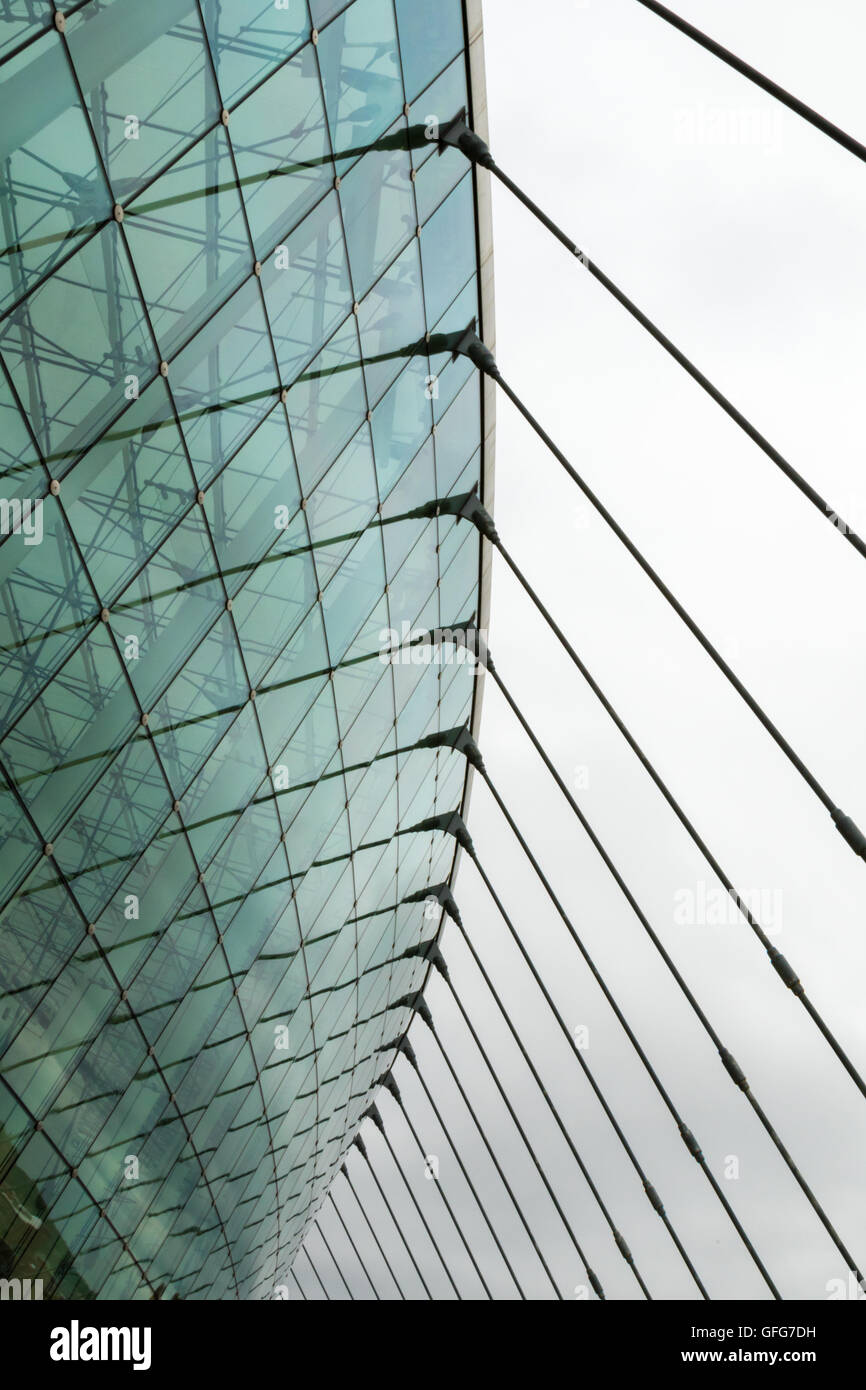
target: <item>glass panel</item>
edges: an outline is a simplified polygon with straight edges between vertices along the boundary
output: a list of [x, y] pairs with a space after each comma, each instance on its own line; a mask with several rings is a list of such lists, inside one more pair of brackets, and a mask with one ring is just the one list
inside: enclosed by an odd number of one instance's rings
[[418, 241], [414, 238], [405, 250], [377, 281], [360, 306], [358, 318], [363, 353], [366, 360], [365, 371], [368, 397], [372, 403], [378, 401], [405, 365], [407, 353], [422, 341], [426, 329]]
[[365, 534], [351, 553], [350, 561], [343, 566], [324, 592], [323, 606], [331, 656], [336, 660], [340, 658], [363, 621], [372, 610], [383, 592], [385, 581], [381, 538], [377, 532], [371, 531]]
[[[462, 386], [477, 370], [469, 359], [460, 354], [455, 361], [451, 352], [431, 356], [431, 371], [435, 374], [436, 390], [434, 397], [434, 417], [437, 423], [460, 390]], [[435, 333], [462, 331], [475, 319], [477, 326], [479, 310], [477, 278], [475, 274], [448, 308], [443, 316], [435, 326]]]
[[261, 280], [274, 339], [282, 383], [290, 385], [352, 308], [352, 297], [337, 194], [331, 193], [268, 258], [263, 267]]
[[342, 179], [340, 197], [356, 298], [360, 299], [415, 231], [417, 221], [411, 183], [411, 163], [406, 149], [369, 152]]
[[4, 371], [0, 375], [0, 483], [3, 495], [7, 500], [14, 498], [33, 499], [45, 491], [46, 473], [40, 461], [6, 375]]
[[[421, 95], [411, 102], [409, 116], [410, 125], [423, 125], [427, 127], [435, 120], [440, 127], [448, 123], [463, 109], [468, 107], [465, 57], [461, 54]], [[413, 161], [417, 168], [439, 150], [436, 140], [431, 140], [413, 152]]]
[[258, 738], [252, 702], [248, 702], [242, 714], [236, 719], [183, 798], [183, 819], [194, 852], [199, 863], [206, 865], [229, 832], [255, 790], [260, 786], [265, 769], [263, 751]]
[[43, 848], [21, 806], [4, 777], [0, 784], [0, 833], [3, 845], [3, 855], [0, 864], [0, 883], [2, 887], [2, 901], [5, 906], [39, 856], [43, 853]]
[[314, 25], [320, 29], [341, 10], [345, 9], [352, 0], [311, 0], [311, 10]]
[[416, 0], [396, 0], [396, 6], [406, 93], [410, 101], [442, 71], [464, 45], [463, 9], [461, 0], [440, 0], [434, 5], [419, 5]]
[[125, 233], [144, 295], [150, 307], [150, 316], [161, 359], [168, 360], [180, 344], [188, 339], [251, 271], [251, 254], [226, 133], [220, 124], [128, 206], [124, 223]]
[[[424, 962], [393, 958], [431, 933], [421, 908], [398, 906], [401, 896], [449, 875], [455, 851], [449, 836], [396, 834], [436, 810], [459, 807], [466, 761], [448, 751], [395, 754], [427, 731], [467, 718], [474, 688], [468, 671], [407, 646], [394, 665], [381, 659], [385, 638], [468, 617], [478, 606], [478, 533], [447, 519], [401, 517], [480, 474], [479, 379], [468, 362], [427, 356], [425, 330], [463, 328], [478, 312], [472, 177], [461, 157], [405, 148], [406, 121], [447, 120], [467, 101], [460, 3], [424, 7], [399, 0], [89, 0], [67, 14], [66, 35], [23, 28], [17, 0], [0, 15], [0, 74], [6, 106], [0, 306], [1, 777], [5, 838], [0, 885], [0, 1071], [46, 1125], [43, 1135], [0, 1086], [0, 1172], [17, 1205], [0, 1218], [0, 1237], [20, 1273], [40, 1265], [60, 1297], [241, 1297], [269, 1296], [317, 1195], [324, 1192], [387, 1057], [376, 1050], [410, 1020], [388, 1003], [423, 983]], [[27, 32], [33, 41], [4, 64], [2, 43]]]
[[343, 565], [367, 527], [375, 518], [376, 480], [369, 431], [364, 428], [356, 435], [329, 470], [307, 502], [306, 513], [312, 543], [316, 546], [315, 561], [319, 585], [323, 590], [330, 579]]
[[20, 524], [18, 535], [13, 531], [0, 549], [0, 639], [3, 649], [0, 661], [0, 686], [4, 695], [0, 727], [9, 727], [39, 692], [96, 620], [98, 606], [86, 573], [81, 569], [71, 536], [54, 497], [27, 499], [18, 511], [10, 505], [7, 518], [10, 527]]
[[5, 51], [16, 47], [33, 37], [52, 22], [50, 11], [33, 5], [33, 0], [6, 0], [0, 15], [0, 56]]
[[223, 613], [189, 658], [177, 678], [151, 711], [150, 728], [171, 785], [179, 795], [199, 770], [247, 700], [249, 690], [231, 619], [227, 613]]
[[403, 89], [400, 76], [393, 0], [357, 0], [322, 31], [317, 48], [333, 148], [338, 160], [338, 173], [342, 173], [356, 154], [380, 136], [396, 119], [404, 103]]
[[465, 155], [452, 147], [447, 147], [433, 159], [428, 159], [416, 173], [415, 188], [419, 223], [423, 224], [429, 219], [451, 190], [457, 185], [467, 172]]
[[475, 372], [438, 424], [435, 439], [437, 486], [438, 495], [445, 496], [450, 494], [468, 459], [475, 450], [480, 434], [481, 388], [480, 374]]
[[0, 1052], [19, 1030], [81, 941], [85, 925], [49, 859], [43, 858], [22, 888], [17, 898], [8, 905], [0, 920]]
[[469, 279], [475, 268], [475, 229], [473, 195], [471, 173], [467, 172], [463, 180], [424, 226], [421, 235], [421, 250], [428, 310], [428, 321], [436, 322]]
[[155, 374], [157, 360], [118, 223], [113, 222], [88, 241], [28, 297], [26, 308], [0, 325], [0, 348], [42, 451], [55, 477], [92, 443], [127, 404], [129, 384], [149, 381]]
[[280, 64], [288, 54], [309, 36], [309, 24], [305, 0], [203, 0], [202, 10], [224, 102], [231, 104]]
[[[312, 558], [309, 554], [292, 555], [282, 561], [260, 566], [253, 574], [233, 603], [234, 617], [239, 631], [243, 634], [242, 645], [248, 673], [253, 686], [284, 678], [283, 670], [271, 677], [270, 669], [274, 664], [275, 654], [280, 653], [292, 637], [314, 600], [317, 587]], [[304, 649], [304, 639], [300, 638], [300, 647]]]
[[279, 389], [257, 278], [253, 277], [221, 308], [170, 365], [169, 379], [180, 422], [199, 486], [203, 489], [273, 405]]
[[119, 889], [129, 868], [141, 855], [169, 814], [171, 804], [168, 791], [149, 742], [141, 737], [128, 745], [114, 760], [100, 781], [82, 804], [79, 812], [59, 836], [55, 852], [58, 863], [63, 870], [88, 921], [95, 921], [108, 898]]
[[[43, 694], [30, 706], [1, 745], [4, 762], [45, 841], [52, 841], [92, 784], [98, 780], [116, 752], [126, 744], [140, 717], [128, 688], [114, 644], [104, 626], [100, 625], [66, 664], [58, 677], [58, 686], [51, 683]], [[58, 687], [64, 690], [64, 700], [58, 703]]]
[[193, 503], [194, 481], [185, 456], [182, 439], [174, 419], [165, 381], [159, 376], [78, 463], [63, 484], [63, 506], [102, 604], [108, 607], [136, 570], [142, 567]]
[[99, 5], [85, 4], [67, 19], [65, 33], [75, 68], [87, 100], [93, 127], [116, 201], [123, 201], [219, 117], [219, 105], [195, 0], [151, 0], [144, 6], [136, 0], [103, 0]]
[[304, 497], [313, 490], [327, 467], [359, 427], [367, 410], [355, 317], [350, 317], [289, 391], [287, 406]]
[[36, 282], [111, 215], [111, 198], [100, 169], [88, 122], [80, 107], [62, 40], [53, 30], [7, 61], [0, 71], [0, 96], [4, 117], [0, 131], [0, 198], [2, 205], [2, 256], [0, 260], [0, 307], [6, 308], [30, 291]]
[[95, 954], [89, 937], [84, 936], [76, 954], [44, 995], [22, 1031], [16, 1037], [3, 1056], [0, 1071], [34, 1115], [41, 1119], [73, 1070], [80, 1055], [117, 1007], [125, 1017], [127, 1012], [120, 1003], [115, 985], [100, 958]]
[[[314, 50], [310, 45], [296, 58], [286, 63], [263, 85], [250, 94], [231, 115], [231, 135], [241, 186], [257, 254], [263, 262], [332, 184], [334, 172]], [[283, 24], [282, 13], [275, 18]]]
[[122, 653], [131, 682], [145, 710], [150, 710], [156, 698], [172, 679], [226, 604], [200, 508], [189, 514], [110, 610], [109, 622]]
[[[383, 507], [384, 518], [393, 518], [401, 516], [424, 502], [431, 501], [437, 496], [433, 440], [428, 439], [405, 471], [396, 485], [389, 493]], [[420, 519], [394, 523], [383, 526], [383, 537], [389, 578], [393, 578], [428, 522]]]
[[194, 886], [170, 926], [141, 966], [130, 986], [130, 1000], [149, 1042], [154, 1041], [178, 1002], [184, 995], [215, 944], [214, 921], [209, 917], [204, 892]]
[[380, 495], [386, 496], [422, 445], [432, 426], [431, 390], [428, 358], [414, 358], [374, 411], [372, 426]]

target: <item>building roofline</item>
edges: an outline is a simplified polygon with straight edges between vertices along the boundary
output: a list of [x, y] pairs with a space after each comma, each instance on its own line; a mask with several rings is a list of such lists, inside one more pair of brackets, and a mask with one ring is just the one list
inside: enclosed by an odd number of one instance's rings
[[[477, 252], [480, 306], [479, 336], [496, 353], [491, 174], [485, 169], [474, 163], [473, 174], [475, 191]], [[463, 0], [469, 91], [469, 124], [487, 142], [489, 135], [485, 60], [483, 34], [482, 0]], [[484, 508], [494, 516], [495, 443], [496, 425], [496, 384], [482, 372], [482, 450], [479, 491]], [[477, 624], [485, 632], [489, 629], [492, 577], [493, 550], [489, 540], [480, 535], [479, 593]], [[479, 742], [485, 675], [480, 668], [475, 682], [470, 727], [474, 739]], [[474, 772], [468, 763], [460, 813], [467, 825]], [[462, 851], [458, 845], [449, 881], [453, 889], [458, 873]]]

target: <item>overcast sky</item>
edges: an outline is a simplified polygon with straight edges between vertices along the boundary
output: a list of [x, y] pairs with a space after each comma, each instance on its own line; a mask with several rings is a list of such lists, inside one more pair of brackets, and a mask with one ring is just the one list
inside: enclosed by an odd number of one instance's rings
[[[866, 171], [856, 159], [631, 0], [488, 0], [484, 7], [491, 145], [498, 160], [862, 534], [866, 535]], [[838, 804], [866, 827], [866, 562], [606, 293], [501, 187], [494, 187], [497, 358], [500, 368], [728, 660]], [[747, 897], [855, 1063], [866, 1070], [866, 864], [852, 855], [819, 802], [512, 407], [498, 398], [495, 517], [500, 534], [740, 891]], [[521, 705], [855, 1257], [866, 1262], [866, 1104], [744, 923], [699, 920], [718, 885], [659, 794], [503, 566], [493, 571], [491, 653]], [[785, 1298], [823, 1299], [845, 1266], [490, 680], [486, 683], [481, 744], [489, 769]], [[469, 822], [478, 852], [570, 1026], [589, 1027], [587, 1059], [713, 1298], [769, 1298], [768, 1291], [478, 778]], [[697, 1290], [517, 955], [471, 863], [464, 857], [455, 891], [466, 924], [655, 1298], [697, 1298]], [[853, 0], [675, 0], [675, 9], [859, 139], [866, 141], [866, 10]], [[443, 944], [455, 980], [609, 1299], [641, 1295], [478, 978], [452, 925]], [[564, 1292], [580, 1287], [585, 1275], [440, 980], [427, 991], [437, 1025]], [[530, 1297], [550, 1297], [550, 1288], [422, 1023], [410, 1033], [426, 1078]], [[407, 1106], [497, 1298], [516, 1293], [417, 1083], [402, 1061], [397, 1068]], [[480, 1289], [393, 1100], [379, 1102], [393, 1143], [466, 1295]], [[447, 1280], [406, 1201], [380, 1136], [368, 1137], [369, 1150], [434, 1293], [449, 1297]], [[421, 1289], [356, 1155], [349, 1167], [407, 1293]], [[393, 1290], [341, 1178], [333, 1190], [383, 1296]], [[356, 1298], [370, 1293], [327, 1204], [322, 1223]], [[314, 1232], [308, 1245], [332, 1297], [346, 1296]], [[318, 1293], [303, 1255], [294, 1268], [309, 1297]]]

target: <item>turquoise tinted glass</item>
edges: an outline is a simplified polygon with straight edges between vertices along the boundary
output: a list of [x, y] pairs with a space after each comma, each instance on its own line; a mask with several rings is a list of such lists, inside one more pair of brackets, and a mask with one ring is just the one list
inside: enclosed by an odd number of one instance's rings
[[85, 0], [56, 25], [51, 8], [9, 1], [0, 17], [2, 247], [0, 254], [0, 1032], [0, 1274], [41, 1278], [50, 1298], [268, 1298], [285, 1278], [311, 1205], [325, 1190], [412, 1013], [399, 1001], [425, 978], [413, 948], [432, 934], [421, 904], [403, 901], [451, 875], [454, 840], [415, 824], [463, 803], [466, 766], [459, 752], [414, 749], [419, 739], [470, 719], [477, 685], [450, 645], [408, 648], [407, 633], [471, 619], [480, 610], [478, 533], [446, 516], [406, 514], [481, 481], [482, 397], [467, 361], [427, 355], [427, 334], [461, 328], [479, 315], [472, 180], [459, 158], [406, 149], [407, 124], [450, 115], [467, 100], [461, 5], [381, 0]]
[[464, 43], [462, 0], [444, 0], [434, 5], [419, 4], [416, 0], [396, 0], [396, 5], [406, 92], [410, 101], [432, 82], [463, 48]]

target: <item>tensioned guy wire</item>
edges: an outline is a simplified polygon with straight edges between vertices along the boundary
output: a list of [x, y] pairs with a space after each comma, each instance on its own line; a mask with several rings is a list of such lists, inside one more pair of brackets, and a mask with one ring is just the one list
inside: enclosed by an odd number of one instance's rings
[[[686, 982], [648, 920], [641, 912], [638, 919], [715, 1047], [724, 1067], [734, 1084], [742, 1091], [789, 1170], [827, 1231], [831, 1239], [858, 1280], [862, 1279], [859, 1269], [808, 1184], [754, 1095], [745, 1075], [736, 1060], [724, 1045]], [[526, 579], [521, 576], [521, 580], [527, 592], [579, 669], [583, 666], [573, 648], [550, 616]], [[459, 817], [453, 816], [451, 822], [459, 822], [451, 832], [461, 837], [460, 841], [472, 858], [506, 921], [507, 916], [473, 851], [471, 840]], [[512, 932], [519, 947], [525, 956], [525, 950], [518, 934], [512, 925]], [[497, 536], [497, 546], [501, 553], [505, 554]], [[519, 571], [507, 557], [518, 576]]]
[[[454, 351], [470, 358], [480, 370], [498, 384], [637, 563], [773, 739], [803, 779], [829, 812], [838, 830], [855, 854], [866, 860], [866, 837], [853, 820], [840, 809], [714, 646], [626, 533], [509, 385], [505, 382], [492, 354], [471, 328], [456, 342]], [[511, 568], [512, 562], [499, 547]], [[493, 545], [498, 543], [490, 536]]]
[[330, 1202], [348, 1242], [369, 1285], [375, 1300], [380, 1301], [380, 1296], [355, 1241], [335, 1199], [333, 1189], [333, 1182], [328, 1186], [327, 1198]]
[[[586, 268], [591, 274], [706, 392], [788, 478], [826, 519], [837, 518], [837, 513], [821, 495], [696, 366], [580, 248], [499, 168], [486, 144], [467, 127], [461, 113], [440, 134], [442, 144], [458, 148], [470, 161], [487, 169], [509, 189], [517, 198]], [[835, 527], [860, 555], [866, 557], [866, 543], [849, 527]], [[534, 421], [527, 414], [527, 419], [537, 428]]]
[[348, 1170], [345, 1160], [341, 1165], [339, 1170], [346, 1182], [356, 1203], [379, 1253], [397, 1290], [400, 1300], [406, 1301], [406, 1296], [401, 1286], [364, 1205], [361, 1201]]
[[[537, 1085], [538, 1089], [548, 1104], [551, 1112], [557, 1123], [570, 1150], [587, 1180], [592, 1191], [592, 1182], [589, 1178], [582, 1165], [580, 1155], [575, 1147], [570, 1135], [563, 1124], [562, 1119], [550, 1100], [548, 1093], [532, 1063], [522, 1043], [512, 1028], [513, 1037], [517, 1038], [518, 1046], [531, 1071], [532, 1077]], [[623, 1237], [613, 1224], [602, 1205], [602, 1211], [606, 1218], [612, 1230], [614, 1241], [618, 1250], [634, 1276], [638, 1283], [639, 1288], [646, 1299], [647, 1300], [652, 1300], [652, 1295], [646, 1285], [632, 1256], [631, 1251]], [[443, 963], [439, 968], [449, 985], [453, 1000], [459, 1010], [461, 1018], [466, 1025], [468, 1030], [473, 1038], [475, 1045], [481, 1053], [482, 1057], [487, 1064], [492, 1073], [492, 1064], [488, 1057], [487, 1051], [482, 1047], [481, 1040], [466, 1010], [466, 1006], [453, 986], [453, 982], [449, 975], [448, 970]], [[587, 1268], [587, 1275], [600, 1299], [606, 1296], [601, 1292], [601, 1282], [596, 1288], [596, 1278], [594, 1270]], [[441, 1038], [436, 1033], [435, 1035], [441, 1049], [443, 1057], [448, 1064], [450, 1071], [457, 1081], [456, 1074], [449, 1057], [443, 1046]], [[502, 1002], [493, 990], [492, 984], [488, 981], [488, 986], [494, 997], [507, 1022], [510, 1027], [510, 1020], [502, 1006]], [[466, 1100], [466, 1095], [464, 1095], [463, 1087], [460, 1087], [460, 1093]], [[600, 1206], [602, 1201], [598, 1199], [598, 1194], [594, 1194], [599, 1202]], [[464, 940], [468, 941], [468, 937], [464, 937]], [[528, 1143], [523, 1135], [525, 1143]], [[520, 1133], [523, 1134], [523, 1129]]]
[[[581, 662], [581, 673], [660, 791], [738, 908], [747, 923], [766, 951], [772, 965], [787, 988], [800, 1000], [860, 1092], [866, 1097], [866, 1083], [817, 1009], [808, 997], [796, 971], [772, 943], [695, 828], [614, 709]], [[528, 721], [519, 708], [488, 653], [486, 663], [488, 671], [573, 811], [622, 889], [630, 897], [629, 892], [587, 820]]]
[[[570, 1046], [575, 1052], [582, 1069], [639, 1178], [650, 1203], [663, 1222], [690, 1274], [705, 1300], [709, 1296], [671, 1222], [656, 1189], [644, 1172], [581, 1052], [574, 1048], [573, 1037], [558, 1014], [537, 973], [508, 918], [502, 914], [531, 972], [541, 988], [546, 1001], [564, 1030]], [[543, 1099], [575, 1160], [582, 1169], [581, 1159], [571, 1136], [474, 946], [448, 889], [448, 897], [443, 904], [450, 918], [454, 921], [530, 1072]], [[429, 957], [447, 983], [456, 1004], [473, 1036], [478, 1040], [440, 951], [434, 952]], [[634, 1264], [626, 1253], [627, 1247], [619, 1232], [612, 1226], [615, 1242], [629, 1264]], [[488, 782], [488, 778], [482, 759], [470, 755], [471, 762]], [[643, 1282], [636, 1268], [632, 1270], [643, 1288]], [[468, 851], [473, 861], [477, 859], [474, 848]], [[477, 755], [477, 749], [472, 740], [472, 752]], [[516, 832], [513, 822], [508, 817], [511, 828]], [[502, 911], [498, 898], [493, 898]], [[647, 1298], [652, 1296], [644, 1289]], [[465, 744], [462, 751], [469, 751]]]
[[[470, 852], [470, 858], [473, 862], [487, 890], [498, 910], [499, 914], [513, 938], [530, 971], [531, 975], [545, 999], [546, 1004], [555, 1018], [560, 1030], [569, 1041], [570, 1046], [578, 1060], [585, 1075], [594, 1092], [601, 1102], [607, 1114], [607, 1106], [592, 1074], [581, 1055], [580, 1049], [574, 1047], [574, 1040], [563, 1017], [549, 993], [530, 956], [525, 948], [518, 932], [505, 908], [501, 899], [493, 886], [478, 857], [477, 853]], [[782, 1298], [762, 1263], [751, 1242], [745, 1233], [716, 1182], [710, 1174], [705, 1162], [701, 1149], [690, 1130], [680, 1122], [680, 1133], [691, 1154], [701, 1165], [710, 1178], [714, 1190], [719, 1197], [745, 1245], [771, 1292], [774, 1298]], [[644, 1187], [645, 1192], [654, 1208], [656, 1206], [657, 1194], [655, 1189], [639, 1167], [638, 1163], [628, 1146], [627, 1142], [612, 1115], [608, 1115], [618, 1136], [626, 1149], [628, 1157], [636, 1169]], [[695, 1278], [703, 1294], [703, 1286], [696, 1275], [680, 1242], [674, 1233], [673, 1227], [666, 1222], [666, 1226], [689, 1270]], [[631, 1265], [631, 1259], [628, 1247], [624, 1247], [624, 1241], [614, 1227], [614, 1239], [621, 1252]], [[635, 1268], [635, 1276], [640, 1277]], [[461, 1012], [466, 1016], [460, 1005]], [[456, 1004], [461, 1004], [458, 998]]]
[[[492, 1294], [474, 1255], [448, 1198], [441, 1183], [437, 1182], [436, 1186], [443, 1204], [457, 1232], [488, 1298], [492, 1301]], [[426, 1153], [420, 1138], [400, 1100], [400, 1108], [422, 1157], [426, 1164]], [[365, 1113], [365, 1117], [370, 1117], [385, 1136], [384, 1123], [376, 1106], [372, 1104]], [[399, 1090], [393, 1082], [389, 1089], [396, 1099]], [[462, 1163], [455, 1148], [454, 1152], [462, 1169]]]
[[303, 1250], [315, 1278], [319, 1285], [326, 1300], [331, 1302], [330, 1296], [320, 1276], [307, 1246], [304, 1244], [299, 1247], [299, 1250]]
[[452, 1275], [451, 1271], [410, 1183], [387, 1134], [377, 1107], [373, 1104], [365, 1113], [374, 1123], [380, 1131], [393, 1162], [399, 1174], [432, 1245], [435, 1253], [442, 1267], [458, 1301], [462, 1301], [463, 1297]]
[[[473, 522], [497, 549], [558, 639], [607, 714], [620, 732], [730, 896], [767, 953], [771, 964], [785, 986], [798, 997], [862, 1095], [866, 1098], [866, 1083], [818, 1010], [807, 996], [801, 980], [785, 956], [774, 947], [749, 908], [628, 728], [503, 545], [491, 519], [472, 493], [435, 505], [456, 510], [456, 514]], [[615, 868], [526, 720], [515, 703], [492, 661], [489, 652], [484, 651], [479, 658], [489, 671], [515, 715], [622, 889], [630, 897]]]
[[[455, 993], [455, 1000], [484, 1063], [560, 1219], [585, 1270], [588, 1280], [600, 1299], [605, 1297], [601, 1284], [591, 1267], [537, 1155], [501, 1082], [494, 1066], [458, 996]], [[614, 1236], [618, 1249], [628, 1264], [646, 1298], [651, 1296], [635, 1264], [629, 1249], [612, 1220], [605, 1205], [580, 1157], [576, 1155], [578, 1164], [587, 1184]], [[443, 1056], [448, 1061], [444, 1045], [434, 1025], [430, 1011], [426, 1009], [418, 1011], [436, 1039]], [[438, 1114], [433, 1098], [419, 1070], [418, 1075], [434, 1113]], [[556, 1285], [558, 1298], [562, 1298]], [[509, 1195], [513, 1195], [509, 1186]]]
[[[499, 1011], [528, 1066], [546, 1103], [564, 1136], [569, 1147], [573, 1149], [572, 1141], [556, 1108], [553, 1103], [497, 990], [454, 905], [450, 915], [460, 931], [461, 937]], [[708, 1300], [709, 1296], [670, 1220], [658, 1192], [645, 1176], [630, 1152], [624, 1137], [620, 1135], [627, 1152], [638, 1172], [649, 1201], [662, 1220], [703, 1298]], [[774, 1287], [735, 1218], [732, 1218], [772, 1291]], [[465, 1012], [449, 974], [440, 968], [464, 1017]], [[687, 1129], [673, 1110], [682, 1135]], [[699, 1161], [705, 1168], [705, 1161], [701, 1152]], [[599, 1097], [607, 1113], [606, 1104], [598, 1091]], [[727, 1205], [723, 1195], [719, 1192], [726, 1209]], [[712, 1175], [708, 1173], [711, 1181], [716, 1186]], [[609, 1117], [616, 1128], [612, 1114]], [[569, 1034], [569, 1042], [573, 1045], [573, 1040]]]
[[363, 1140], [359, 1134], [355, 1134], [353, 1143], [364, 1159], [386, 1209], [423, 1287], [428, 1299], [432, 1300], [432, 1294], [409, 1244], [397, 1219], [385, 1192], [377, 1176]]
[[315, 1217], [312, 1224], [320, 1238], [333, 1264], [350, 1300], [354, 1302], [354, 1296], [330, 1245], [321, 1227], [318, 1217]]
[[[416, 1128], [404, 1105], [401, 1090], [391, 1072], [384, 1075], [380, 1080], [397, 1104], [426, 1167], [427, 1161], [427, 1154]], [[459, 1235], [477, 1275], [489, 1299], [494, 1298], [479, 1266], [476, 1258], [440, 1182], [437, 1177], [436, 1183], [444, 1205]], [[455, 1155], [457, 1163], [470, 1191], [490, 1230], [493, 1229], [478, 1193], [470, 1179], [458, 1149], [454, 1144], [449, 1129], [439, 1120], [448, 1143]], [[387, 1143], [384, 1126], [380, 1126]]]
[[642, 5], [701, 46], [714, 56], [761, 88], [811, 124], [824, 134], [860, 159], [866, 161], [866, 147], [861, 143], [753, 67], [656, 0], [636, 0]]
[[[515, 1285], [522, 1301], [526, 1301], [526, 1295], [486, 1209], [461, 1159], [458, 1151], [454, 1149], [455, 1155], [464, 1177], [511, 1278]], [[555, 1281], [536, 1243], [522, 1210], [508, 1184], [492, 1148], [471, 1107], [467, 1101], [467, 1106], [508, 1193], [551, 1282], [554, 1292], [558, 1294]], [[399, 1050], [417, 1073], [419, 1064], [405, 1033], [398, 1043]], [[397, 1099], [397, 1092], [392, 1070], [382, 1081]], [[398, 1101], [408, 1127], [414, 1132], [414, 1127], [401, 1097]], [[447, 1056], [442, 1052], [462, 1095], [463, 1091]], [[454, 1147], [449, 1132], [442, 1127], [450, 1146]]]

